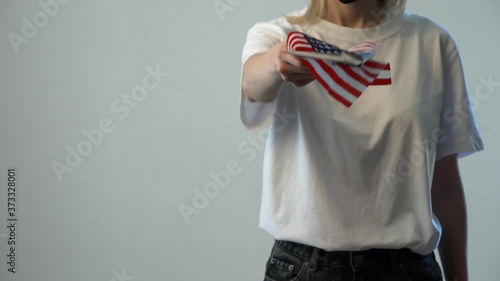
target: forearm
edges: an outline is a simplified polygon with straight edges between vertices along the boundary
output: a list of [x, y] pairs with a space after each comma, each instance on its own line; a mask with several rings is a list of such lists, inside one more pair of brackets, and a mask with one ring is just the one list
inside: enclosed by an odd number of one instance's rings
[[464, 281], [468, 280], [467, 254], [467, 215], [465, 198], [462, 186], [459, 180], [454, 182], [449, 182], [448, 191], [441, 194], [435, 194], [434, 203], [434, 212], [439, 219], [443, 229], [441, 240], [438, 248], [445, 277], [449, 281]]
[[275, 99], [283, 81], [279, 74], [275, 69], [275, 64], [274, 59], [276, 50], [274, 48], [265, 53], [255, 55], [249, 58], [245, 63], [243, 67], [242, 79], [242, 83], [241, 85], [244, 96], [251, 101], [266, 102], [271, 102]]

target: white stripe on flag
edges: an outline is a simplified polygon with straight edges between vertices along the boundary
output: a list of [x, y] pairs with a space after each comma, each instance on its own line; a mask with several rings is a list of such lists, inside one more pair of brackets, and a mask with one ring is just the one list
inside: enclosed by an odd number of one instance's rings
[[288, 41], [291, 42], [294, 40], [305, 40], [307, 41], [303, 35], [302, 34], [294, 33], [296, 34], [292, 34], [289, 38]]
[[[346, 73], [341, 67], [336, 64], [337, 65], [335, 65], [331, 67], [341, 80], [343, 80], [348, 84], [354, 88], [362, 93], [366, 90], [367, 86], [366, 86], [355, 79], [351, 76]], [[371, 83], [374, 79], [371, 78], [367, 81]]]
[[296, 44], [294, 45], [294, 49], [300, 48], [300, 47], [304, 48], [308, 48], [311, 49], [311, 46], [309, 44], [301, 43], [300, 44]]
[[365, 69], [365, 70], [375, 74], [380, 73], [383, 69], [378, 68], [370, 67], [365, 64], [363, 65], [363, 69]]
[[373, 81], [373, 78], [372, 78], [366, 74], [364, 72], [360, 67], [351, 67], [350, 69], [366, 80], [370, 83]]
[[316, 61], [315, 59], [306, 58], [306, 59], [314, 68], [323, 81], [325, 81], [329, 88], [331, 89], [339, 95], [351, 103], [351, 104], [355, 102], [357, 98], [335, 82], [322, 68]]
[[378, 79], [391, 79], [391, 71], [389, 70], [383, 70], [377, 78]]

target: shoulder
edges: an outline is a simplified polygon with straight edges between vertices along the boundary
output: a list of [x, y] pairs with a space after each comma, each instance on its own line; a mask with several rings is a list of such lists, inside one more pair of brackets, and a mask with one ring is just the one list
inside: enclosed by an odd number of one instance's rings
[[404, 16], [406, 25], [408, 27], [413, 28], [425, 33], [439, 35], [446, 37], [452, 36], [448, 29], [441, 24], [434, 20], [424, 16], [410, 13], [406, 12]]
[[456, 41], [452, 33], [444, 26], [438, 22], [434, 20], [424, 16], [419, 15], [406, 12], [404, 16], [405, 28], [407, 35], [411, 35], [416, 36], [428, 47], [432, 46], [436, 47], [439, 46], [444, 53], [449, 54], [455, 51], [457, 47], [456, 45]]
[[[288, 35], [295, 28], [287, 20], [285, 16], [284, 16], [267, 21], [262, 21], [255, 24], [248, 30], [245, 43], [243, 48], [242, 59], [243, 64], [251, 55], [265, 52], [280, 42], [285, 42]], [[297, 11], [287, 14], [289, 15], [298, 15], [303, 11]]]

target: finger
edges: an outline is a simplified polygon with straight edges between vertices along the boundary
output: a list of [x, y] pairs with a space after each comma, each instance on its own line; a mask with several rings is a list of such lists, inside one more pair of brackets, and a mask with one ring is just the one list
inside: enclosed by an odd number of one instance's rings
[[315, 79], [315, 78], [312, 74], [308, 73], [298, 73], [294, 74], [285, 74], [284, 76], [288, 78], [286, 79], [292, 80], [299, 81], [297, 80]]
[[287, 63], [297, 67], [305, 67], [305, 65], [300, 58], [286, 52], [282, 52], [280, 58], [280, 60]]
[[284, 81], [286, 81], [292, 83], [292, 84], [305, 82], [305, 81], [309, 82], [314, 80], [317, 78], [308, 76], [304, 76], [294, 75], [296, 76], [283, 75], [282, 77]]
[[306, 67], [298, 67], [294, 65], [290, 64], [286, 62], [280, 62], [279, 66], [278, 67], [278, 71], [282, 74], [310, 74], [310, 72], [308, 68]]
[[302, 79], [304, 80], [300, 80], [293, 82], [294, 86], [298, 87], [302, 87], [305, 86], [315, 80], [316, 79]]

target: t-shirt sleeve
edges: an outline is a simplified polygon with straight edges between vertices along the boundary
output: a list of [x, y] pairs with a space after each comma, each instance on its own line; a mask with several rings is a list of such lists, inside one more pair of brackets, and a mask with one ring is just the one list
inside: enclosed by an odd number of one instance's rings
[[[274, 22], [262, 22], [256, 24], [248, 31], [246, 41], [243, 48], [242, 55], [242, 68], [247, 59], [256, 54], [263, 53], [267, 51], [277, 44], [277, 43], [285, 41], [287, 34], [282, 26], [278, 25], [275, 20]], [[252, 102], [246, 99], [242, 91], [241, 90], [240, 99], [240, 118], [245, 127], [251, 130], [256, 131], [265, 128], [271, 121], [275, 111], [277, 101], [277, 97], [273, 102], [268, 103], [256, 102]], [[240, 90], [241, 88], [241, 77], [240, 79]]]
[[459, 51], [453, 38], [451, 38], [451, 51], [449, 52], [443, 68], [443, 83], [443, 99], [440, 122], [441, 136], [437, 144], [436, 161], [448, 155], [456, 154], [460, 158], [484, 149], [482, 138], [479, 131], [471, 104], [470, 97], [468, 92], [462, 63]]

